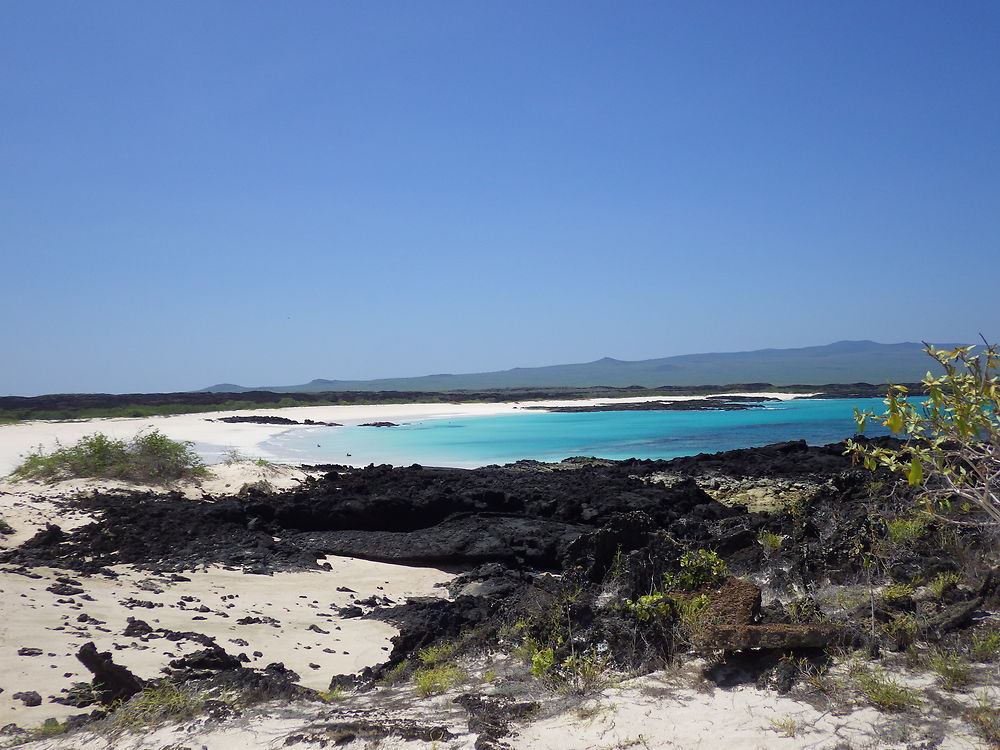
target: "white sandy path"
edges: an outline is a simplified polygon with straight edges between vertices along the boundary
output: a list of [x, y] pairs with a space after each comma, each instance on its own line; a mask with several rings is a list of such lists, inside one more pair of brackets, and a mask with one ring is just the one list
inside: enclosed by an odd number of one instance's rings
[[[211, 635], [231, 654], [245, 653], [257, 669], [278, 661], [299, 674], [301, 685], [319, 690], [327, 689], [332, 674], [351, 673], [386, 660], [396, 629], [382, 621], [340, 618], [336, 609], [374, 595], [401, 603], [410, 596], [445, 596], [447, 590], [437, 585], [449, 581], [453, 575], [434, 568], [416, 568], [343, 557], [328, 557], [329, 570], [255, 575], [215, 567], [183, 574], [190, 581], [179, 581], [126, 566], [116, 566], [119, 578], [77, 576], [62, 570], [36, 569], [41, 578], [33, 578], [8, 570], [0, 570], [0, 726], [12, 721], [24, 727], [36, 726], [49, 717], [62, 718], [85, 711], [47, 701], [75, 682], [88, 682], [91, 677], [74, 656], [85, 642], [93, 640], [100, 651], [111, 651], [115, 660], [144, 678], [160, 677], [169, 660], [204, 647], [194, 641], [125, 637], [122, 633], [130, 616], [146, 621], [152, 627]], [[87, 595], [60, 596], [46, 590], [57, 577], [69, 575]], [[12, 696], [21, 691], [36, 691], [44, 698], [41, 706], [30, 708]], [[128, 598], [152, 602], [155, 608], [127, 608], [121, 603]], [[277, 623], [237, 624], [244, 617], [271, 618]], [[18, 656], [21, 647], [42, 649], [41, 656]], [[337, 591], [337, 587], [349, 587], [353, 592]]]
[[[703, 396], [660, 396], [613, 399], [561, 400], [498, 403], [346, 405], [297, 407], [214, 412], [145, 418], [116, 418], [75, 421], [34, 421], [0, 426], [0, 476], [6, 475], [16, 467], [24, 455], [37, 446], [50, 451], [58, 442], [67, 445], [98, 431], [115, 438], [128, 439], [145, 430], [157, 429], [171, 439], [195, 442], [201, 449], [234, 449], [248, 456], [282, 459], [268, 454], [262, 443], [289, 430], [314, 428], [310, 426], [266, 425], [209, 421], [224, 416], [251, 416], [258, 415], [283, 416], [301, 422], [307, 419], [320, 422], [332, 422], [348, 426], [377, 421], [394, 422], [516, 413], [525, 407], [550, 407], [650, 401], [676, 401], [696, 399]], [[769, 393], [735, 393], [721, 395], [770, 397], [788, 400], [803, 394]]]

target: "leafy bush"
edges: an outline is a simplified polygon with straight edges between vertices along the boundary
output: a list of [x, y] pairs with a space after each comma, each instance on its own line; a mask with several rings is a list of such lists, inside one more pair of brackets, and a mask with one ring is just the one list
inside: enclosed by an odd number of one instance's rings
[[714, 586], [721, 582], [728, 574], [728, 567], [715, 551], [700, 549], [694, 552], [685, 552], [681, 557], [679, 562], [681, 570], [677, 573], [668, 573], [664, 575], [666, 588], [677, 588], [690, 591], [706, 586]]
[[994, 524], [1000, 524], [1000, 380], [996, 372], [1000, 365], [1000, 352], [996, 345], [986, 345], [979, 354], [974, 354], [976, 347], [966, 346], [950, 350], [938, 350], [928, 345], [925, 351], [942, 366], [944, 374], [938, 378], [928, 373], [922, 382], [928, 398], [924, 404], [909, 403], [907, 388], [892, 385], [885, 400], [886, 410], [883, 414], [855, 410], [855, 418], [862, 433], [868, 421], [878, 422], [907, 441], [899, 450], [848, 440], [846, 452], [872, 470], [881, 467], [905, 475], [910, 485], [920, 488], [924, 500], [931, 507], [949, 508], [955, 500], [969, 503], [984, 512]]
[[657, 590], [649, 594], [641, 596], [636, 600], [626, 599], [625, 606], [638, 621], [648, 621], [656, 617], [667, 617], [672, 610], [672, 604], [673, 600], [661, 591]]
[[171, 440], [156, 429], [137, 435], [128, 441], [114, 439], [100, 433], [84, 437], [72, 446], [59, 446], [49, 454], [39, 448], [31, 452], [12, 474], [16, 480], [37, 479], [50, 482], [70, 478], [90, 478], [115, 479], [162, 484], [183, 479], [201, 478], [209, 474], [201, 459], [191, 450], [192, 443]]
[[531, 674], [537, 678], [543, 678], [549, 675], [555, 663], [555, 659], [554, 648], [541, 648], [535, 651], [531, 658]]
[[454, 641], [446, 641], [441, 643], [423, 648], [418, 653], [417, 658], [421, 665], [413, 674], [413, 680], [418, 694], [425, 697], [442, 693], [463, 681], [465, 677], [464, 673], [455, 665], [446, 662], [455, 655], [459, 644]]
[[461, 683], [464, 678], [464, 674], [457, 666], [449, 664], [439, 664], [432, 667], [421, 668], [415, 672], [413, 677], [417, 693], [421, 696], [427, 696], [440, 694]]

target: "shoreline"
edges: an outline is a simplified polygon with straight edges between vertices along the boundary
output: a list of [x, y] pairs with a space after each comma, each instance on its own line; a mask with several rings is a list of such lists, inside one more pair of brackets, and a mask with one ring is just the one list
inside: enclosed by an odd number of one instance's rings
[[[121, 417], [66, 421], [38, 420], [0, 426], [0, 478], [8, 475], [20, 462], [25, 454], [38, 447], [50, 452], [57, 444], [71, 444], [85, 436], [101, 432], [113, 438], [127, 439], [144, 430], [157, 429], [170, 439], [194, 443], [199, 454], [222, 453], [230, 449], [251, 457], [260, 457], [280, 463], [289, 463], [262, 447], [264, 443], [288, 432], [315, 428], [315, 425], [274, 425], [209, 421], [234, 414], [231, 409], [213, 412], [134, 418]], [[682, 401], [703, 399], [703, 396], [655, 396], [512, 402], [441, 404], [437, 403], [307, 406], [239, 410], [241, 416], [286, 416], [300, 421], [335, 422], [347, 427], [374, 421], [409, 421], [498, 415], [519, 413], [528, 406], [544, 409], [571, 406], [595, 406], [618, 403], [637, 403], [653, 401]], [[741, 392], [707, 395], [768, 397], [784, 401], [806, 397], [810, 395], [768, 392], [757, 393]]]

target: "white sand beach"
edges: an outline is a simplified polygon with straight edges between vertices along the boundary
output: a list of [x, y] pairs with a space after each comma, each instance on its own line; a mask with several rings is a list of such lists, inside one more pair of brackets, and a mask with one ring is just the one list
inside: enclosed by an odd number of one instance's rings
[[[232, 448], [245, 456], [281, 460], [261, 446], [264, 442], [289, 430], [313, 429], [307, 425], [271, 425], [212, 421], [224, 416], [281, 416], [299, 421], [332, 422], [347, 426], [380, 421], [393, 422], [507, 414], [529, 407], [543, 408], [651, 401], [680, 401], [698, 399], [704, 396], [658, 396], [614, 399], [566, 400], [550, 400], [523, 402], [446, 404], [436, 403], [312, 406], [213, 412], [142, 418], [101, 418], [73, 421], [38, 420], [0, 426], [0, 478], [16, 468], [24, 454], [36, 447], [51, 450], [57, 443], [70, 444], [84, 436], [99, 432], [114, 438], [130, 438], [144, 430], [157, 429], [171, 439], [193, 442], [199, 446], [217, 448], [216, 452]], [[728, 396], [756, 396], [789, 400], [807, 394], [769, 393], [727, 393]], [[338, 459], [339, 463], [353, 464], [343, 459]]]

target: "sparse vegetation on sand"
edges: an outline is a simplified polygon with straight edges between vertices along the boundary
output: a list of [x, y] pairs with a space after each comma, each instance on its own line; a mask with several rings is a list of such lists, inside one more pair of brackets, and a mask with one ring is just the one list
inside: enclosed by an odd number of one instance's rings
[[100, 433], [87, 436], [70, 446], [57, 445], [56, 449], [48, 453], [39, 448], [28, 454], [11, 475], [18, 480], [35, 479], [50, 482], [73, 478], [90, 478], [113, 479], [159, 484], [165, 484], [180, 480], [203, 478], [209, 474], [201, 459], [191, 450], [191, 443], [171, 440], [157, 430], [137, 434], [130, 441], [114, 439]]

